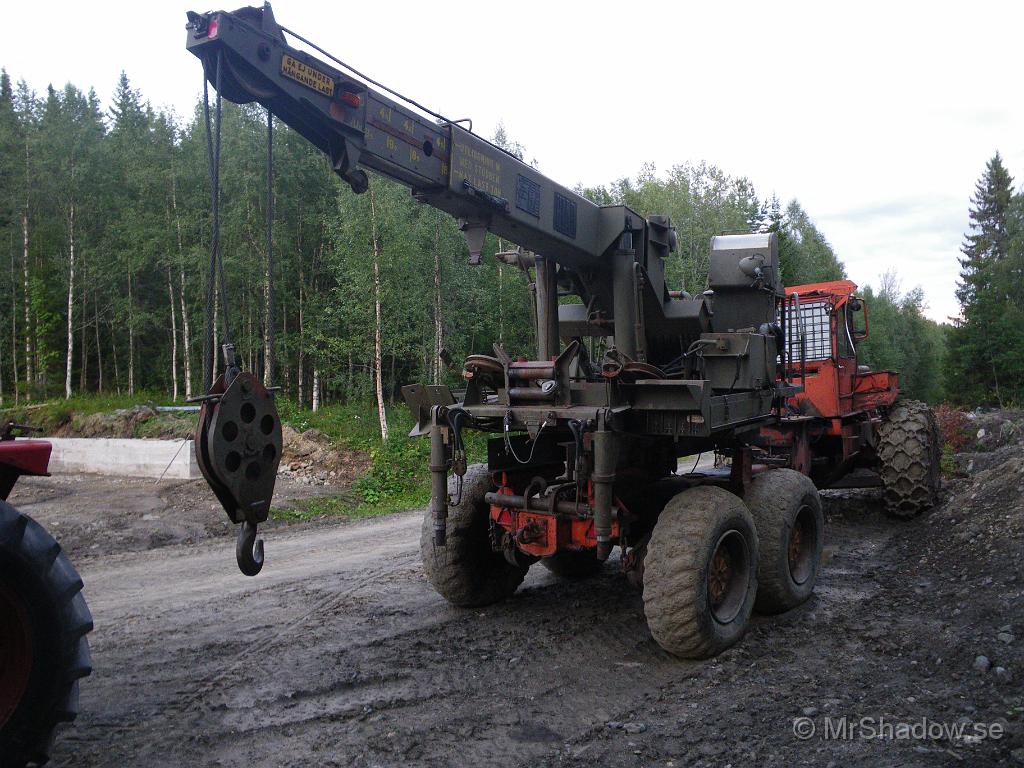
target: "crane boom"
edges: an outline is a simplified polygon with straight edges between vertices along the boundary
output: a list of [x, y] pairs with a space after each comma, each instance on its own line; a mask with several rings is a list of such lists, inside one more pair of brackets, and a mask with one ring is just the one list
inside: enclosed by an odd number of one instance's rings
[[[653, 216], [647, 219], [623, 205], [600, 206], [547, 177], [509, 153], [451, 121], [431, 118], [304, 51], [290, 46], [268, 3], [261, 8], [244, 8], [231, 12], [189, 13], [187, 48], [203, 62], [205, 76], [227, 100], [238, 103], [258, 102], [322, 151], [335, 171], [359, 194], [368, 188], [367, 168], [410, 187], [417, 199], [457, 217], [469, 247], [471, 263], [478, 263], [487, 230], [544, 257], [538, 288], [553, 299], [541, 308], [540, 326], [548, 351], [556, 348], [559, 318], [575, 323], [575, 335], [614, 335], [617, 349], [630, 357], [647, 358], [644, 324], [635, 322], [639, 300], [648, 326], [654, 328], [681, 315], [698, 317], [702, 310], [694, 302], [685, 307], [670, 299], [664, 280], [664, 259], [675, 246], [675, 234], [667, 217]], [[580, 296], [588, 311], [556, 309], [558, 287]]]
[[218, 58], [222, 61], [221, 94], [234, 103], [258, 102], [328, 155], [334, 170], [358, 192], [366, 190], [365, 167], [411, 187], [418, 198], [467, 222], [469, 228], [482, 227], [566, 265], [584, 267], [601, 257], [625, 230], [643, 231], [643, 218], [621, 206], [600, 207], [457, 124], [432, 120], [309, 54], [289, 45], [268, 4], [261, 9], [247, 8], [236, 11], [190, 15], [187, 48], [203, 61], [207, 78], [214, 83]]

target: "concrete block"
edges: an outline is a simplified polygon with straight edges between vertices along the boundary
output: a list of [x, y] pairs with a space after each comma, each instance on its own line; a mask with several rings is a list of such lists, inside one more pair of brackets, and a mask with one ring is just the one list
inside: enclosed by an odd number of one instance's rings
[[193, 441], [90, 438], [46, 438], [53, 446], [49, 467], [50, 474], [79, 473], [158, 478], [162, 475], [166, 479], [196, 479], [202, 477], [196, 461]]

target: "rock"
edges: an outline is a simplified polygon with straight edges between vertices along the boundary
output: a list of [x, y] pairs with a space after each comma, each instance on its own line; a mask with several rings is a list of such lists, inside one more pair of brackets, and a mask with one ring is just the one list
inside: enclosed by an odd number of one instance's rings
[[632, 722], [628, 722], [623, 725], [623, 729], [626, 733], [635, 734], [646, 732], [647, 727], [644, 723]]
[[978, 440], [983, 440], [985, 437], [987, 433], [985, 428], [980, 428], [977, 432], [976, 436]]
[[991, 665], [990, 661], [985, 655], [979, 655], [974, 659], [973, 668], [978, 671], [984, 673], [988, 671]]
[[605, 726], [610, 729], [621, 729], [623, 726], [623, 722], [619, 721], [608, 721]]
[[812, 717], [818, 714], [818, 708], [813, 706], [803, 707], [801, 710], [801, 714], [806, 717]]
[[1001, 642], [1008, 645], [1012, 643], [1014, 639], [1014, 636], [1008, 632], [999, 632], [997, 635], [997, 639]]
[[1003, 683], [1008, 682], [1012, 679], [1010, 672], [1004, 667], [1000, 666], [996, 666], [993, 671], [995, 676], [998, 681]]

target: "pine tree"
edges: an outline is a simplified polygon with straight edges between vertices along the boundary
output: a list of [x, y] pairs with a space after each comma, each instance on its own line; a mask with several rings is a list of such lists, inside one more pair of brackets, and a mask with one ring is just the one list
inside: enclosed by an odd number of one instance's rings
[[992, 286], [995, 275], [995, 266], [1007, 256], [1009, 246], [1008, 213], [1013, 195], [1012, 190], [1013, 180], [1003, 163], [998, 151], [987, 163], [985, 172], [976, 184], [974, 195], [971, 199], [972, 207], [969, 212], [971, 231], [966, 234], [961, 248], [964, 258], [959, 259], [961, 267], [961, 280], [957, 289], [957, 297], [965, 311], [976, 304], [979, 293], [983, 294]]
[[965, 236], [960, 261], [961, 271], [957, 291], [962, 313], [950, 335], [947, 365], [947, 390], [966, 404], [995, 405], [1003, 406], [1024, 399], [1024, 309], [1021, 305], [1019, 275], [1020, 232], [1016, 227], [1018, 206], [1013, 193], [1013, 181], [998, 152], [988, 163], [971, 199], [970, 230]]

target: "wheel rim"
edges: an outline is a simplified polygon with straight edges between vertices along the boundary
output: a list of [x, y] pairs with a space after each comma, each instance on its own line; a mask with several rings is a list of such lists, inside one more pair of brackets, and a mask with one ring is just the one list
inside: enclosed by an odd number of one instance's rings
[[746, 540], [739, 531], [731, 530], [723, 534], [717, 541], [709, 564], [707, 576], [707, 591], [711, 612], [716, 621], [723, 624], [731, 622], [739, 613], [745, 601], [749, 587], [750, 569], [749, 554]]
[[0, 582], [0, 728], [4, 727], [16, 710], [28, 686], [32, 665], [31, 629], [26, 608], [19, 596], [6, 584]]
[[795, 518], [790, 534], [788, 546], [788, 564], [790, 577], [795, 584], [802, 585], [810, 578], [813, 572], [818, 534], [816, 520], [813, 510], [808, 505], [802, 505]]

